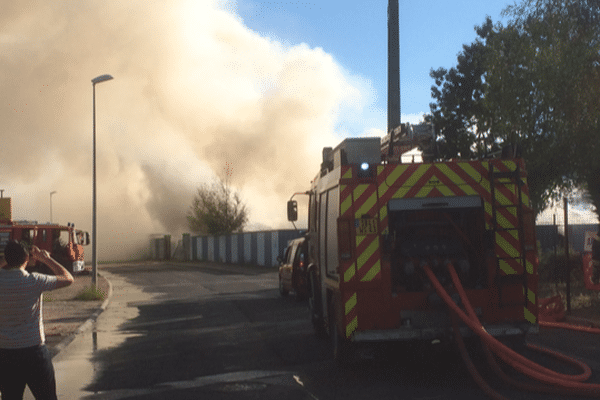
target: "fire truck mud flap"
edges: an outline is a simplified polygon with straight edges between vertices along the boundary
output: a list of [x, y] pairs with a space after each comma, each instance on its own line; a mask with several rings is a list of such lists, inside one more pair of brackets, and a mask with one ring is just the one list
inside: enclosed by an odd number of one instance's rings
[[331, 346], [333, 359], [338, 366], [343, 368], [346, 367], [348, 368], [359, 367], [363, 361], [373, 360], [375, 357], [375, 352], [371, 343], [367, 342], [358, 343], [353, 341], [345, 340], [340, 336], [337, 325], [334, 318], [330, 318], [330, 327], [329, 327]]
[[344, 340], [340, 337], [337, 328], [334, 318], [330, 318], [330, 328], [329, 328], [333, 358], [336, 363], [343, 366], [349, 364], [352, 353], [352, 343]]
[[308, 305], [310, 316], [311, 322], [313, 326], [315, 333], [317, 337], [324, 338], [327, 336], [324, 324], [324, 319], [322, 313], [322, 308], [321, 297], [318, 283], [317, 278], [314, 271], [311, 270], [309, 273], [309, 292]]

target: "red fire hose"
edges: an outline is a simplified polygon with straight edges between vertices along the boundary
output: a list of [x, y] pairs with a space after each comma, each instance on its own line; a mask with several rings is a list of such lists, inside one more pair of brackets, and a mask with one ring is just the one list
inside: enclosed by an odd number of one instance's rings
[[570, 324], [566, 323], [554, 322], [542, 321], [538, 321], [540, 326], [556, 328], [560, 328], [580, 331], [590, 333], [600, 334], [600, 329], [591, 327]]
[[[554, 371], [548, 370], [546, 371], [551, 371], [551, 375], [556, 375], [559, 377], [564, 377], [569, 380], [582, 381], [589, 379], [591, 375], [591, 370], [589, 366], [575, 359], [549, 349], [544, 348], [528, 343], [527, 346], [534, 350], [547, 353], [555, 357], [567, 362], [578, 365], [584, 372], [580, 375], [574, 376], [555, 373]], [[447, 264], [451, 278], [458, 291], [459, 295], [463, 301], [470, 318], [479, 323], [479, 321], [469, 301], [465, 291], [452, 264]], [[520, 355], [520, 354], [513, 352], [511, 348], [511, 351], [518, 356], [517, 359], [529, 366], [544, 373], [546, 369]]]
[[[578, 375], [566, 375], [548, 369], [527, 359], [506, 346], [487, 333], [478, 319], [471, 305], [452, 265], [448, 264], [449, 269], [452, 279], [468, 315], [454, 303], [428, 266], [424, 264], [423, 268], [438, 294], [446, 303], [451, 310], [455, 314], [476, 334], [482, 339], [484, 347], [488, 347], [502, 360], [520, 372], [539, 381], [553, 385], [550, 389], [543, 389], [535, 385], [529, 387], [529, 389], [546, 391], [551, 390], [555, 393], [566, 393], [572, 395], [580, 395], [600, 397], [600, 384], [581, 383], [591, 375], [591, 369], [583, 363], [563, 355], [559, 356], [564, 360], [577, 364], [584, 372]], [[553, 356], [559, 353], [552, 352]]]
[[[590, 333], [600, 334], [600, 329], [593, 327], [568, 323], [564, 323], [558, 322], [565, 319], [565, 314], [561, 296], [557, 295], [552, 297], [544, 299], [540, 299], [539, 302], [538, 325], [545, 327], [567, 329], [580, 331]], [[583, 324], [590, 323], [584, 319], [571, 317], [572, 320], [578, 321]]]
[[495, 391], [494, 391], [480, 375], [467, 352], [466, 347], [463, 340], [459, 330], [458, 322], [458, 318], [455, 313], [451, 313], [452, 322], [455, 339], [458, 345], [461, 356], [471, 375], [479, 387], [490, 397], [497, 400], [509, 400]]
[[[534, 392], [540, 392], [564, 395], [573, 395], [573, 390], [554, 386], [549, 386], [538, 384], [526, 383], [515, 380], [504, 373], [496, 361], [488, 346], [484, 344], [483, 349], [489, 364], [499, 377], [506, 382], [519, 389]], [[458, 323], [456, 314], [452, 313], [455, 335], [463, 359], [469, 356], [465, 349], [460, 348], [465, 346], [458, 330]], [[549, 353], [568, 362], [575, 362], [579, 365], [578, 361], [551, 350], [547, 349], [528, 343], [528, 347], [535, 350]], [[471, 305], [468, 301], [465, 307], [468, 313], [471, 318], [477, 318]], [[449, 264], [450, 273], [453, 280], [460, 283], [453, 266]], [[464, 297], [466, 298], [466, 294], [462, 286], [458, 286]], [[487, 389], [482, 388], [487, 394]]]

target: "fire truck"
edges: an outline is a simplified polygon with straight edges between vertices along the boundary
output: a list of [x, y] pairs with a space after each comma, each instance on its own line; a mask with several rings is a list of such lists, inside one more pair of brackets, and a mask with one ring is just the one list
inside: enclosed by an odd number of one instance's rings
[[[13, 221], [11, 198], [0, 198], [0, 260], [0, 264], [3, 264], [4, 249], [9, 240], [16, 240], [29, 246], [34, 245], [43, 250], [47, 250], [51, 256], [72, 273], [79, 273], [84, 271], [84, 253], [83, 246], [89, 244], [90, 240], [89, 233], [75, 229], [74, 224], [69, 223], [67, 226], [49, 223], [40, 224], [35, 221]], [[47, 266], [30, 259], [30, 263], [26, 269], [31, 272], [40, 272], [53, 274]]]
[[[485, 331], [495, 337], [524, 337], [526, 333], [539, 330], [537, 302], [538, 264], [533, 210], [530, 203], [525, 165], [515, 146], [507, 146], [501, 157], [472, 160], [436, 160], [434, 127], [425, 123], [413, 126], [400, 123], [398, 0], [390, 1], [388, 7], [388, 132], [385, 138], [346, 138], [336, 148], [324, 147], [321, 166], [308, 191], [308, 256], [309, 306], [312, 323], [317, 333], [331, 337], [334, 358], [343, 361], [352, 348], [361, 343], [388, 341], [435, 341], [450, 338], [453, 330], [448, 300], [436, 291], [440, 283], [450, 293], [455, 304], [461, 302], [462, 287]], [[423, 153], [423, 162], [402, 163], [402, 153], [419, 146]], [[288, 220], [297, 221], [297, 202], [292, 198], [288, 203]], [[459, 332], [468, 337], [472, 332], [463, 324]], [[456, 286], [456, 272], [460, 281]]]
[[[533, 210], [529, 201], [526, 170], [522, 158], [507, 158], [403, 164], [393, 157], [386, 157], [390, 139], [382, 141], [378, 138], [347, 138], [334, 148], [324, 148], [321, 169], [308, 190], [308, 243], [309, 303], [311, 319], [317, 333], [330, 335], [332, 341], [334, 358], [345, 357], [353, 344], [364, 342], [424, 340], [443, 340], [452, 333], [450, 314], [422, 268], [426, 265], [431, 268], [438, 280], [455, 294], [446, 265], [453, 264], [470, 300], [487, 332], [494, 336], [524, 335], [537, 329], [537, 257]], [[288, 203], [288, 219], [297, 220], [297, 202], [291, 199]]]

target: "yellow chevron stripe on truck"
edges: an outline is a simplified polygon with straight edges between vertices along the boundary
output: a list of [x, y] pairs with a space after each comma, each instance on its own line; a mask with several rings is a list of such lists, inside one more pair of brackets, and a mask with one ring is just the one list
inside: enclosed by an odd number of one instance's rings
[[[352, 205], [352, 197], [351, 193], [348, 193], [345, 198], [341, 198], [340, 207], [340, 215], [344, 215], [349, 210]], [[340, 193], [344, 193], [346, 189], [347, 185], [340, 185]]]
[[345, 303], [345, 313], [344, 318], [346, 321], [346, 326], [345, 331], [346, 337], [350, 337], [353, 332], [357, 329], [358, 325], [358, 317], [356, 314], [357, 294], [355, 291], [351, 296]]
[[378, 259], [369, 270], [361, 280], [362, 282], [366, 282], [374, 280], [377, 275], [381, 272], [381, 261]]

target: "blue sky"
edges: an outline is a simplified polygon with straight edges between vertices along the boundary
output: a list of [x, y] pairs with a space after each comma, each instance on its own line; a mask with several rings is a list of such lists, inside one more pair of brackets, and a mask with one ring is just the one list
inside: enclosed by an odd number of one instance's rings
[[[330, 1], [322, 2], [237, 0], [237, 12], [247, 27], [261, 34], [290, 45], [305, 43], [312, 47], [320, 47], [329, 54], [352, 75], [357, 75], [369, 81], [373, 87], [371, 110], [366, 113], [374, 116], [385, 129], [387, 105], [387, 0], [367, 1]], [[433, 81], [429, 76], [430, 69], [442, 67], [449, 68], [456, 65], [456, 56], [462, 49], [462, 45], [470, 43], [476, 38], [474, 27], [483, 23], [488, 14], [494, 22], [501, 21], [501, 11], [512, 2], [481, 0], [436, 1], [432, 0], [400, 1], [401, 83], [401, 102], [403, 121], [413, 122], [417, 116], [428, 113]]]
[[[350, 74], [368, 80], [373, 88], [371, 110], [365, 110], [354, 119], [342, 117], [336, 130], [359, 136], [375, 124], [377, 128], [385, 129], [387, 121], [387, 0], [357, 0], [314, 2], [306, 1], [271, 1], [237, 0], [236, 12], [243, 20], [244, 25], [254, 31], [290, 46], [305, 43], [312, 48], [320, 47], [329, 54]], [[501, 12], [515, 1], [467, 0], [444, 1], [440, 0], [400, 0], [401, 94], [402, 122], [418, 123], [421, 116], [430, 112], [432, 80], [429, 75], [431, 69], [454, 67], [463, 45], [472, 43], [477, 37], [475, 27], [483, 24], [488, 15], [494, 23], [506, 23], [507, 18], [502, 18]], [[587, 223], [596, 217], [590, 213], [589, 204], [571, 205], [571, 223]], [[559, 204], [557, 209], [549, 209], [539, 218], [538, 223], [551, 223], [553, 214], [557, 213], [559, 222], [563, 220]]]

